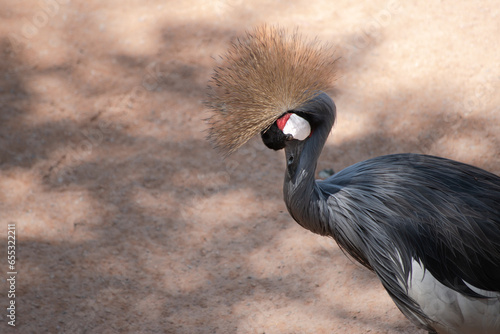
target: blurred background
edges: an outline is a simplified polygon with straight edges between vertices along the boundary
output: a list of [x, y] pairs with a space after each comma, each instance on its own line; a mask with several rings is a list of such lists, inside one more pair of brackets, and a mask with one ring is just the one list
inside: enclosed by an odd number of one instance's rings
[[[333, 96], [339, 116], [317, 167], [339, 169], [378, 155], [407, 152], [437, 155], [469, 163], [500, 175], [500, 8], [496, 0], [476, 2], [378, 0], [374, 1], [253, 1], [231, 0], [197, 1], [103, 1], [53, 0], [0, 1], [0, 215], [2, 244], [7, 246], [7, 224], [15, 224], [17, 241], [16, 332], [22, 333], [420, 333], [398, 311], [374, 275], [345, 257], [334, 241], [314, 235], [298, 226], [287, 213], [281, 196], [284, 169], [283, 152], [268, 151], [257, 137], [225, 160], [205, 141], [207, 113], [202, 104], [213, 66], [232, 40], [254, 26], [265, 23], [291, 29], [298, 27], [302, 34], [335, 46], [338, 57], [338, 76]], [[0, 304], [7, 308], [7, 254], [0, 255]], [[10, 332], [6, 311], [0, 312], [0, 333]]]

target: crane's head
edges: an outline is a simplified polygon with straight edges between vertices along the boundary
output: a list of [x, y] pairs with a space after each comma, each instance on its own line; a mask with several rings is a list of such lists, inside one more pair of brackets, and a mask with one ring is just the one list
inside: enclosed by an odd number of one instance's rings
[[285, 148], [287, 144], [294, 141], [303, 142], [307, 140], [319, 129], [323, 136], [327, 135], [335, 120], [336, 112], [335, 104], [326, 93], [320, 92], [309, 101], [295, 110], [289, 111], [281, 116], [267, 129], [261, 131], [261, 137], [265, 145], [270, 149], [279, 150]]
[[304, 118], [295, 113], [287, 112], [271, 125], [269, 129], [262, 131], [261, 136], [264, 143], [267, 147], [276, 150], [284, 149], [287, 141], [296, 140], [304, 140], [311, 135], [311, 127], [308, 121]]
[[208, 119], [209, 129], [209, 139], [218, 147], [228, 154], [232, 153], [256, 134], [263, 133], [263, 139], [267, 146], [276, 149], [281, 148], [286, 140], [305, 140], [314, 130], [314, 108], [309, 110], [302, 109], [329, 88], [334, 79], [335, 59], [331, 48], [320, 46], [317, 40], [306, 43], [297, 32], [288, 35], [283, 29], [264, 26], [247, 33], [243, 38], [236, 40], [225, 55], [221, 57], [221, 64], [215, 68], [212, 79], [209, 83], [209, 89], [207, 105], [212, 112]]

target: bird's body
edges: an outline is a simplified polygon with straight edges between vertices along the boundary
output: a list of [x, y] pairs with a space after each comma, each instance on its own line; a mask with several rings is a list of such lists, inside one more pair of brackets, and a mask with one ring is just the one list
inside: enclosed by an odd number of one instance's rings
[[[332, 236], [344, 251], [375, 273], [402, 312], [415, 323], [431, 331], [440, 327], [440, 333], [500, 333], [500, 177], [473, 166], [442, 158], [415, 154], [397, 154], [378, 157], [355, 164], [324, 180], [314, 181], [316, 162], [335, 118], [335, 106], [328, 96], [323, 93], [295, 112], [309, 119], [316, 129], [307, 141], [293, 141], [286, 146], [287, 168], [284, 185], [284, 199], [290, 214], [303, 227], [321, 235]], [[481, 330], [475, 322], [486, 325]], [[314, 115], [305, 111], [315, 110]]]
[[[283, 191], [285, 203], [290, 214], [301, 226], [317, 234], [333, 237], [344, 251], [376, 274], [400, 310], [414, 323], [432, 333], [460, 333], [489, 334], [500, 333], [500, 177], [475, 167], [450, 160], [426, 155], [406, 154], [386, 155], [355, 164], [324, 180], [314, 180], [317, 161], [335, 120], [335, 105], [327, 94], [319, 91], [305, 102], [281, 114], [272, 125], [263, 126], [261, 135], [265, 145], [276, 150], [284, 148], [287, 164]], [[302, 119], [308, 127], [289, 130], [286, 125], [291, 113]], [[310, 136], [303, 136], [304, 131], [310, 131]], [[300, 132], [300, 141], [293, 136]]]

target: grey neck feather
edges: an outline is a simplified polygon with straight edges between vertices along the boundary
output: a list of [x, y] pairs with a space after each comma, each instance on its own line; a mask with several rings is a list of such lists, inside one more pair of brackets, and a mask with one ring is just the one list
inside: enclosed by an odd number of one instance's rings
[[315, 233], [322, 235], [330, 235], [328, 220], [328, 212], [325, 199], [321, 196], [321, 192], [315, 180], [315, 172], [318, 159], [334, 123], [336, 110], [335, 105], [329, 96], [325, 93], [321, 93], [312, 100], [294, 111], [304, 116], [311, 124], [313, 131], [311, 137], [303, 141], [293, 140], [287, 143], [285, 149], [287, 168], [285, 175], [284, 190], [284, 199], [290, 214], [301, 226]]

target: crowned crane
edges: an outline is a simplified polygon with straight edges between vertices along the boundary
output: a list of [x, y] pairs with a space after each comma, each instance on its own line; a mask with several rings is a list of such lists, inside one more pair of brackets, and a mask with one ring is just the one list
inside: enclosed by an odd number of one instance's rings
[[417, 326], [431, 333], [500, 334], [500, 177], [479, 168], [440, 157], [415, 154], [397, 154], [382, 156], [357, 163], [324, 180], [314, 180], [318, 158], [336, 119], [336, 105], [325, 92], [331, 84], [335, 69], [333, 51], [319, 45], [317, 41], [305, 42], [297, 32], [289, 34], [283, 29], [264, 26], [253, 30], [234, 42], [217, 67], [209, 84], [208, 105], [212, 112], [209, 118], [209, 139], [229, 155], [254, 135], [260, 133], [264, 144], [271, 149], [285, 151], [286, 165], [283, 193], [288, 212], [298, 224], [314, 233], [332, 237], [344, 251], [375, 274], [402, 313]]

